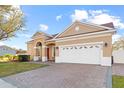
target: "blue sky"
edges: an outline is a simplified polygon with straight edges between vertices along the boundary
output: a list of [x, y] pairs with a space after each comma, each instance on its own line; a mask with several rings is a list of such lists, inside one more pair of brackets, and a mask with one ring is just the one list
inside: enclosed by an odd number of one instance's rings
[[69, 25], [74, 21], [77, 20], [82, 21], [86, 21], [94, 23], [99, 24], [110, 22], [112, 21], [117, 29], [117, 36], [116, 34], [113, 38], [113, 40], [117, 40], [116, 39], [124, 34], [123, 29], [124, 31], [124, 14], [122, 11], [124, 10], [124, 6], [93, 6], [84, 5], [80, 6], [51, 6], [41, 5], [41, 6], [36, 5], [32, 6], [33, 5], [29, 5], [25, 6], [20, 6], [20, 8], [24, 13], [26, 17], [26, 30], [28, 31], [23, 32], [19, 32], [17, 35], [17, 37], [12, 38], [6, 41], [0, 42], [1, 46], [3, 44], [13, 47], [24, 49], [26, 49], [26, 42], [30, 40], [30, 38], [35, 32], [40, 31], [40, 30], [50, 34], [53, 34], [61, 32]]

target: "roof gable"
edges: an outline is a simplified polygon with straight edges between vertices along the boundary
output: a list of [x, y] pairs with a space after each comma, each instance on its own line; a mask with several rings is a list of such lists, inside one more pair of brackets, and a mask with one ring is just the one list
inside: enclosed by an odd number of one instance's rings
[[[98, 25], [90, 23], [84, 23], [77, 21], [76, 21], [70, 25], [66, 30], [65, 28], [65, 31], [57, 35], [55, 38], [60, 38], [64, 37], [77, 35], [82, 34], [91, 33], [96, 32], [103, 31], [111, 29], [112, 29], [114, 28], [107, 27], [103, 25]], [[78, 28], [77, 32], [76, 29], [76, 28]]]
[[54, 37], [44, 32], [40, 32], [42, 31], [38, 32], [40, 31], [36, 32], [32, 37], [32, 39], [39, 38], [45, 38], [45, 39], [47, 38]]
[[39, 32], [37, 32], [31, 37], [34, 38], [38, 36], [43, 35]]

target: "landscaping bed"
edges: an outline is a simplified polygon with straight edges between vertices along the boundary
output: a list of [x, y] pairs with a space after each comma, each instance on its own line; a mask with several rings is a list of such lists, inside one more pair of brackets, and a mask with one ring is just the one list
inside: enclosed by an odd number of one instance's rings
[[0, 62], [0, 77], [2, 77], [14, 74], [22, 72], [31, 70], [43, 67], [44, 67], [49, 65], [42, 64], [38, 64], [26, 62], [8, 62], [4, 63]]

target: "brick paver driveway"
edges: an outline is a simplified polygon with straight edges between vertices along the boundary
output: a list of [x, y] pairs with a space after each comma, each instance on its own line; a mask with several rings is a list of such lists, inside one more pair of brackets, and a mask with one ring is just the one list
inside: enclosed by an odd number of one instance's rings
[[3, 80], [4, 80], [18, 87], [28, 87], [47, 88], [71, 88], [71, 87], [75, 88], [88, 87], [86, 88], [93, 87], [107, 87], [108, 77], [108, 71], [110, 67], [99, 66], [93, 65], [75, 64], [66, 64], [63, 63], [59, 64], [53, 64], [49, 66], [42, 68], [30, 71], [25, 72], [3, 78]]
[[117, 75], [124, 76], [124, 64], [113, 64], [112, 67], [112, 73], [113, 75]]

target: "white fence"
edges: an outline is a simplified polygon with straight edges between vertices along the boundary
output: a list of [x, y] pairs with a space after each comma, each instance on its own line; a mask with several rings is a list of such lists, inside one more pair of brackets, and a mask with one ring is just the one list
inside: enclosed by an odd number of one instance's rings
[[124, 63], [124, 50], [116, 50], [118, 51], [113, 51], [113, 59], [114, 63]]

